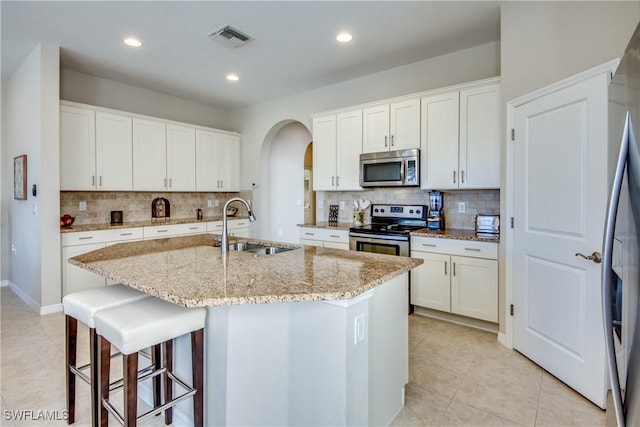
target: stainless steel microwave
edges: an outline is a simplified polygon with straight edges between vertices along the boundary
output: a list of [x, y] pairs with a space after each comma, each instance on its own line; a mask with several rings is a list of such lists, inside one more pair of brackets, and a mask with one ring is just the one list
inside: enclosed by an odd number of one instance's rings
[[410, 149], [405, 150], [360, 154], [360, 185], [363, 187], [383, 187], [406, 186], [419, 186], [419, 167], [420, 149]]

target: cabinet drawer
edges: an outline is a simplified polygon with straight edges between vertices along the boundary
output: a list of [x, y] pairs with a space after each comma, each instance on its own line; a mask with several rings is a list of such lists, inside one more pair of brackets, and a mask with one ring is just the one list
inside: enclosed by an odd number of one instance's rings
[[[227, 224], [228, 230], [242, 229], [250, 227], [250, 221], [247, 219], [238, 219], [234, 220], [228, 220]], [[211, 233], [215, 233], [220, 234], [223, 228], [223, 221], [211, 221], [206, 223], [206, 232]]]
[[176, 236], [183, 231], [183, 224], [176, 224], [174, 225], [164, 225], [145, 227], [143, 233], [144, 239], [149, 239]]
[[316, 228], [300, 228], [300, 238], [310, 240], [319, 240], [331, 242], [347, 244], [348, 246], [349, 240], [348, 231], [344, 230], [336, 230]]
[[464, 240], [460, 240], [441, 238], [417, 237], [411, 237], [411, 251], [429, 252], [488, 259], [498, 259], [498, 248], [496, 243]]
[[191, 223], [189, 224], [181, 224], [181, 227], [176, 228], [181, 235], [186, 234], [202, 234], [206, 232], [206, 223]]
[[103, 243], [104, 241], [102, 236], [99, 231], [85, 231], [83, 232], [75, 232], [63, 233], [61, 236], [61, 244], [63, 247], [75, 245], [80, 245], [98, 243]]
[[139, 227], [135, 228], [115, 229], [99, 231], [104, 236], [104, 240], [106, 243], [113, 242], [121, 242], [135, 240], [141, 240], [143, 237], [143, 227]]

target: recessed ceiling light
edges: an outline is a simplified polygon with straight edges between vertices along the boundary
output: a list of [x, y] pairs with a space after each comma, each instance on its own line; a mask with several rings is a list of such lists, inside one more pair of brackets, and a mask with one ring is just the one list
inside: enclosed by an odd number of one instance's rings
[[336, 38], [337, 41], [344, 43], [350, 42], [352, 39], [352, 35], [346, 32], [342, 32], [344, 33], [340, 33]]
[[239, 80], [239, 76], [235, 74], [231, 73], [233, 74], [229, 74], [226, 76], [227, 80], [232, 81], [237, 81]]
[[135, 38], [131, 37], [123, 40], [126, 45], [133, 47], [141, 47], [143, 43], [139, 40]]

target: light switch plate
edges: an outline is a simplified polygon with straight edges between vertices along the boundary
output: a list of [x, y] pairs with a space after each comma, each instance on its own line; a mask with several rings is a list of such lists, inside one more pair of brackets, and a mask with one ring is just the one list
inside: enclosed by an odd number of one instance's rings
[[87, 205], [86, 201], [82, 201], [80, 202], [79, 203], [79, 211], [86, 211], [87, 207]]
[[466, 211], [466, 203], [464, 202], [459, 202], [458, 205], [458, 213], [465, 213]]

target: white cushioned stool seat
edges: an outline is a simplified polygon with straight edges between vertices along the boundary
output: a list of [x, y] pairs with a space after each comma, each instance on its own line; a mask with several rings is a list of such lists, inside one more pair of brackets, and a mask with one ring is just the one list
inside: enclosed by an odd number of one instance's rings
[[187, 308], [156, 298], [151, 297], [132, 302], [126, 305], [118, 306], [97, 312], [95, 316], [95, 322], [98, 335], [105, 338], [123, 354], [128, 355], [159, 343], [164, 342], [204, 327], [206, 312], [205, 308]]
[[94, 316], [98, 311], [111, 308], [149, 297], [149, 295], [124, 285], [120, 284], [115, 284], [108, 286], [74, 293], [67, 295], [62, 299], [64, 310], [64, 314], [73, 317], [86, 325], [90, 328], [95, 328]]

